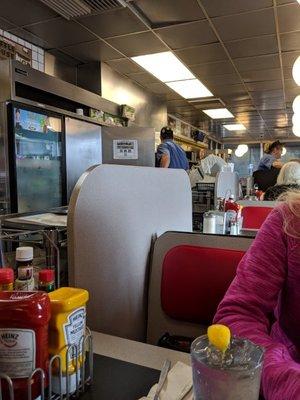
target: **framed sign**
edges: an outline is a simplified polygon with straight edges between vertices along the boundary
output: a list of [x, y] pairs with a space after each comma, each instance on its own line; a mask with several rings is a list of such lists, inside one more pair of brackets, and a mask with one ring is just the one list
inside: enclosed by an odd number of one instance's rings
[[118, 140], [113, 140], [113, 159], [133, 159], [137, 160], [138, 158], [138, 142], [137, 140], [125, 139], [116, 139]]

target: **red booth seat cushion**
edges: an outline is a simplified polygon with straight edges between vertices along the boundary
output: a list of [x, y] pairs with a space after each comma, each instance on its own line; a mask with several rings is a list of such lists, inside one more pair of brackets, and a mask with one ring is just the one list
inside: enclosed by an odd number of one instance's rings
[[242, 209], [243, 223], [243, 228], [246, 229], [259, 229], [273, 208], [269, 207], [249, 206], [247, 206]]
[[161, 296], [161, 303], [163, 311], [170, 317], [174, 319], [207, 325], [211, 323], [218, 305], [225, 294], [236, 273], [236, 269], [245, 252], [237, 250], [182, 245], [172, 248], [165, 256], [162, 267]]

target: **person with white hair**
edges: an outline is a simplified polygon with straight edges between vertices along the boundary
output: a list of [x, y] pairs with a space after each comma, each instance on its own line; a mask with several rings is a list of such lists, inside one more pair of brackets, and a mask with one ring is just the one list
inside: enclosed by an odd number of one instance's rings
[[277, 178], [277, 183], [275, 186], [269, 187], [266, 191], [264, 196], [264, 200], [276, 200], [282, 194], [290, 190], [300, 190], [300, 163], [296, 161], [292, 161], [287, 163], [282, 167], [280, 172]]

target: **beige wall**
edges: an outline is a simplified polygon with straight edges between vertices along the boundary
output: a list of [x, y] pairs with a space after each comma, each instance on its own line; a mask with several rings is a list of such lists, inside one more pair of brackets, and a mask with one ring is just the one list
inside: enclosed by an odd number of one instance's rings
[[160, 131], [161, 127], [167, 124], [167, 109], [166, 102], [150, 92], [147, 91], [127, 78], [119, 74], [113, 70], [106, 64], [102, 62], [101, 69], [101, 75], [102, 97], [112, 101], [118, 104], [126, 104], [135, 108], [136, 110], [136, 119], [135, 124], [141, 126], [150, 127], [154, 127], [156, 131]]

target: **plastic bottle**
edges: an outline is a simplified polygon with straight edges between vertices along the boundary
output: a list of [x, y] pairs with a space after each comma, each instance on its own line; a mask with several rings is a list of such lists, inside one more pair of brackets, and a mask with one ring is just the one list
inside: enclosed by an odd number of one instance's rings
[[11, 291], [13, 290], [14, 278], [14, 272], [12, 268], [0, 268], [0, 291]]
[[16, 260], [17, 274], [18, 276], [15, 282], [15, 290], [22, 291], [34, 291], [35, 287], [33, 272], [33, 247], [18, 247], [16, 250]]
[[[27, 399], [27, 381], [32, 372], [36, 368], [41, 368], [46, 372], [48, 369], [48, 325], [50, 317], [50, 302], [47, 294], [40, 292], [0, 292], [0, 357], [1, 373], [7, 374], [12, 379], [14, 388], [14, 400], [21, 400]], [[32, 383], [32, 398], [35, 399], [40, 395], [40, 390], [39, 377], [34, 377]], [[4, 399], [10, 398], [7, 392], [7, 385], [3, 382]]]
[[[20, 268], [23, 269], [24, 267], [25, 271], [26, 271], [27, 268], [31, 268], [33, 265], [33, 248], [31, 247], [18, 247], [16, 250], [16, 268]], [[25, 273], [26, 275], [26, 272], [23, 272]]]
[[[89, 296], [87, 290], [76, 288], [64, 287], [49, 293], [51, 308], [51, 318], [49, 326], [49, 350], [50, 356], [60, 354], [62, 358], [62, 372], [63, 376], [62, 387], [63, 394], [66, 394], [66, 373], [68, 369], [69, 383], [69, 393], [73, 393], [76, 389], [76, 375], [80, 371], [76, 371], [76, 365], [78, 360], [79, 366], [83, 361], [83, 357], [81, 349], [82, 342], [82, 338], [85, 334], [86, 324], [86, 306]], [[78, 359], [77, 361], [73, 352], [69, 350], [69, 360], [67, 366], [66, 358], [67, 346], [74, 344], [78, 346]], [[53, 376], [53, 391], [59, 394], [59, 377]]]
[[225, 212], [229, 210], [232, 210], [236, 212], [237, 213], [238, 213], [240, 205], [234, 201], [234, 197], [232, 194], [227, 201], [225, 203]]
[[47, 293], [51, 292], [55, 290], [55, 281], [54, 270], [50, 269], [44, 269], [39, 272], [39, 277], [38, 290], [47, 292]]

